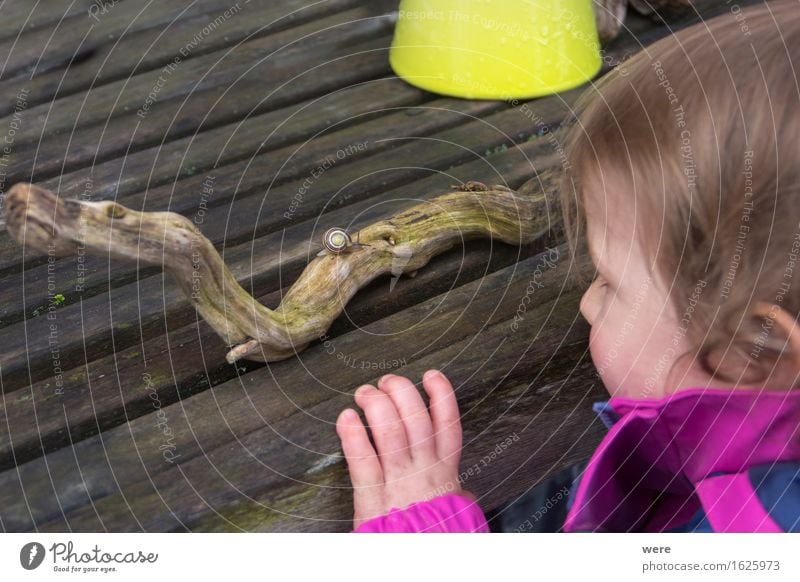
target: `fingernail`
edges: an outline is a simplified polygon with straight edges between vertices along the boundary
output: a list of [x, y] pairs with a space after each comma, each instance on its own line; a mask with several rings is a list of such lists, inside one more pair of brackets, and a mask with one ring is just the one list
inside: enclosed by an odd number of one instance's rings
[[427, 371], [426, 371], [423, 377], [425, 379], [430, 379], [438, 375], [442, 375], [440, 371], [435, 369], [431, 369]]
[[355, 390], [354, 395], [355, 396], [364, 391], [368, 389], [370, 387], [367, 385], [362, 385]]
[[393, 376], [395, 376], [392, 374], [386, 374], [381, 377], [378, 382], [378, 386], [381, 386], [384, 381]]

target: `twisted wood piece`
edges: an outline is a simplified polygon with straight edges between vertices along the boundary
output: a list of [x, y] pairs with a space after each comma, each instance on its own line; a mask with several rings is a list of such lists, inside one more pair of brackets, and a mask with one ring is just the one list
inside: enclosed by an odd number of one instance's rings
[[546, 193], [535, 195], [521, 194], [501, 186], [490, 187], [470, 181], [454, 192], [447, 193], [412, 207], [388, 219], [375, 222], [358, 232], [359, 244], [341, 254], [328, 253], [314, 257], [274, 311], [261, 304], [243, 289], [224, 263], [214, 246], [186, 216], [171, 212], [138, 212], [111, 201], [60, 200], [54, 193], [31, 184], [18, 183], [6, 194], [6, 226], [17, 242], [39, 252], [65, 256], [81, 252], [122, 258], [159, 266], [170, 272], [189, 301], [231, 348], [226, 357], [230, 364], [240, 359], [271, 362], [291, 357], [323, 334], [358, 290], [380, 275], [414, 273], [436, 255], [470, 238], [492, 237], [513, 245], [529, 243], [546, 233], [550, 225]]

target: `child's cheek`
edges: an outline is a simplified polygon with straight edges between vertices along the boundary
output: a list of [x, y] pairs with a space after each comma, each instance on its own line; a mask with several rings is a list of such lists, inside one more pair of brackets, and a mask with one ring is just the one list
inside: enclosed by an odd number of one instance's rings
[[630, 384], [632, 380], [633, 355], [629, 351], [630, 338], [621, 333], [619, 329], [614, 327], [612, 314], [608, 314], [603, 320], [603, 324], [593, 325], [590, 332], [590, 352], [593, 363], [607, 391], [614, 396], [625, 396], [626, 388], [625, 384]]
[[611, 381], [610, 374], [610, 369], [614, 364], [613, 360], [615, 355], [613, 348], [609, 350], [610, 344], [605, 336], [602, 326], [598, 324], [591, 327], [589, 338], [589, 348], [592, 361], [607, 390], [611, 391], [610, 385]]

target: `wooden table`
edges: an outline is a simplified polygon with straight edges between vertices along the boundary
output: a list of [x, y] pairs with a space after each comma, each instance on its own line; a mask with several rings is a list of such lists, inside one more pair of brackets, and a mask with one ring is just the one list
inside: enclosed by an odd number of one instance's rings
[[[391, 371], [416, 381], [428, 367], [442, 368], [456, 386], [464, 423], [463, 486], [475, 492], [486, 511], [516, 497], [544, 478], [589, 455], [606, 431], [591, 412], [591, 402], [607, 396], [587, 354], [588, 326], [577, 311], [581, 292], [569, 283], [570, 265], [554, 207], [554, 226], [548, 237], [521, 248], [489, 241], [471, 242], [435, 258], [414, 278], [380, 279], [358, 294], [324, 337], [294, 358], [271, 364], [225, 362], [226, 347], [160, 270], [89, 255], [58, 259], [26, 252], [0, 232], [0, 524], [5, 531], [350, 531], [353, 496], [333, 421], [352, 401], [352, 390]], [[4, 190], [17, 181], [33, 181], [72, 199], [114, 199], [135, 210], [172, 210], [188, 215], [217, 246], [239, 281], [267, 306], [274, 306], [306, 265], [325, 228], [336, 225], [357, 228], [449, 190], [451, 184], [471, 180], [556, 192], [559, 159], [550, 135], [567, 118], [579, 90], [519, 104], [446, 98], [417, 89], [393, 76], [386, 58], [393, 27], [392, 2], [179, 0], [159, 3], [49, 0], [30, 14], [28, 2], [3, 5], [1, 39], [5, 68], [0, 79], [0, 133], [10, 148], [0, 160]], [[669, 32], [667, 27], [631, 15], [629, 29], [604, 50], [605, 69]]]

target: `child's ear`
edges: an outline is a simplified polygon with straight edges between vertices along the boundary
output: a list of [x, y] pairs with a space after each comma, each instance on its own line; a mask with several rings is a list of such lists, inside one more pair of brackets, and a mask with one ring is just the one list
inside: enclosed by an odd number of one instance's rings
[[785, 370], [789, 382], [794, 385], [800, 370], [800, 326], [794, 316], [780, 306], [762, 301], [757, 301], [752, 313], [767, 320], [771, 320], [773, 328], [770, 334], [772, 341], [768, 341], [767, 345], [772, 344], [778, 337], [783, 350], [784, 363], [789, 364], [790, 370]]

